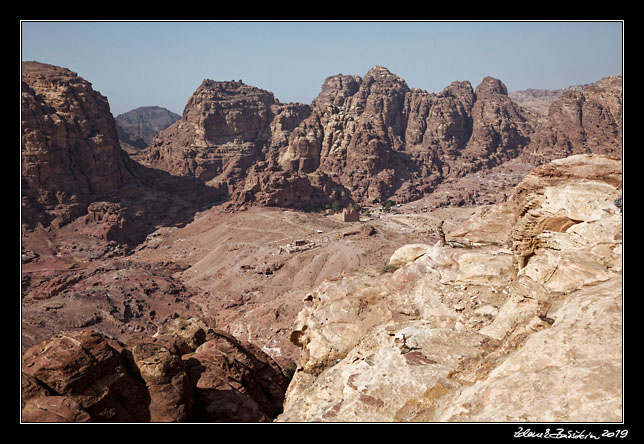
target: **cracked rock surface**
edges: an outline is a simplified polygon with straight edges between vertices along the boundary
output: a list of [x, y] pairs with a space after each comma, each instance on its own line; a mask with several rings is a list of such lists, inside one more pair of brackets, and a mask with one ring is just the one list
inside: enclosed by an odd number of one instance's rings
[[614, 203], [621, 194], [621, 161], [607, 156], [578, 155], [553, 162], [529, 174], [507, 201], [488, 210], [446, 236], [460, 243], [403, 246], [391, 258], [398, 267], [393, 273], [358, 273], [323, 283], [313, 292], [298, 317], [291, 339], [301, 350], [299, 365], [288, 390], [284, 410], [277, 421], [544, 421], [622, 421], [622, 227], [621, 210]]

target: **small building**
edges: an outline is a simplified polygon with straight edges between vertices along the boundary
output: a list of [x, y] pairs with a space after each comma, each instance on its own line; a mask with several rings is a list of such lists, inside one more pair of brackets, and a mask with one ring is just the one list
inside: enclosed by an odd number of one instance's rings
[[345, 222], [354, 222], [359, 221], [359, 211], [352, 209], [345, 208], [342, 212], [341, 216], [341, 220]]

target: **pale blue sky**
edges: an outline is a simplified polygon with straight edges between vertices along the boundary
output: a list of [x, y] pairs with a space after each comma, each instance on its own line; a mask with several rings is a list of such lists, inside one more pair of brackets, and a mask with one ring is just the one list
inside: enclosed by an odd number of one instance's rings
[[339, 73], [363, 76], [373, 66], [382, 65], [405, 80], [410, 87], [437, 93], [453, 81], [469, 80], [475, 88], [486, 75], [496, 77], [505, 83], [510, 92], [530, 88], [554, 89], [594, 82], [606, 76], [623, 74], [623, 21], [564, 22], [422, 21], [369, 22], [337, 21], [293, 22], [289, 21], [227, 22], [39, 22], [22, 21], [21, 26], [22, 60], [34, 60], [68, 68], [92, 83], [93, 87], [107, 97], [114, 116], [140, 106], [158, 105], [181, 114], [189, 97], [205, 78], [216, 80], [237, 80], [270, 91], [282, 102], [310, 103], [318, 94], [325, 78]]

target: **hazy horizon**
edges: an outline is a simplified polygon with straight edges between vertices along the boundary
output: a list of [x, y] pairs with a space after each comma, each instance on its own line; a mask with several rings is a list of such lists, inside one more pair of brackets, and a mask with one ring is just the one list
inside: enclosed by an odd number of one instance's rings
[[579, 84], [593, 83], [606, 76], [623, 75], [623, 23], [619, 21], [529, 21], [489, 22], [397, 21], [256, 21], [175, 22], [71, 21], [21, 21], [21, 60], [47, 63], [68, 68], [91, 83], [94, 89], [107, 96], [113, 116], [144, 106], [161, 106], [180, 115], [188, 99], [203, 80], [241, 80], [245, 83], [272, 92], [280, 102], [310, 103], [319, 93], [324, 79], [335, 74], [363, 75], [371, 68], [380, 64], [405, 80], [409, 87], [437, 93], [454, 81], [470, 81], [475, 88], [485, 76], [499, 78], [511, 92], [529, 89], [558, 89]]

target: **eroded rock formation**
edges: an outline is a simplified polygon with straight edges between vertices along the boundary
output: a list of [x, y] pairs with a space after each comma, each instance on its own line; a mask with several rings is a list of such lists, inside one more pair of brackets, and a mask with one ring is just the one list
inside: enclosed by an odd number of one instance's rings
[[596, 83], [580, 90], [576, 89], [565, 90], [549, 108], [546, 120], [536, 131], [524, 153], [524, 158], [536, 164], [546, 163], [551, 160], [577, 154], [603, 154], [622, 157], [622, 79], [620, 75], [602, 79]]
[[[376, 66], [362, 77], [339, 74], [326, 79], [318, 96], [311, 105], [281, 104], [268, 92], [237, 82], [204, 81], [187, 103], [181, 121], [159, 134], [152, 146], [138, 157], [143, 163], [181, 175], [194, 175], [210, 185], [229, 192], [237, 202], [274, 205], [315, 207], [325, 202], [382, 202], [394, 194], [401, 201], [412, 200], [431, 190], [448, 176], [459, 176], [484, 168], [488, 168], [515, 157], [528, 141], [533, 129], [529, 115], [510, 100], [505, 87], [499, 80], [488, 77], [474, 90], [468, 82], [454, 82], [437, 95], [409, 88], [405, 81], [382, 66]], [[282, 177], [277, 185], [274, 177]]]
[[22, 421], [27, 422], [252, 422], [270, 421], [281, 412], [284, 393], [288, 382], [281, 369], [265, 353], [249, 344], [208, 326], [203, 320], [195, 318], [179, 318], [168, 322], [155, 335], [133, 339], [125, 344], [98, 333], [86, 330], [61, 333], [27, 350], [22, 357]]
[[448, 235], [446, 244], [404, 246], [391, 257], [392, 274], [354, 274], [321, 284], [312, 294], [297, 320], [290, 340], [302, 349], [298, 367], [287, 393], [284, 413], [278, 417], [279, 421], [620, 421], [622, 417], [621, 292], [622, 228], [621, 210], [615, 203], [621, 194], [621, 162], [615, 158], [581, 155], [556, 161], [529, 174], [506, 203], [495, 207]]
[[39, 221], [46, 224], [62, 225], [83, 214], [89, 203], [99, 195], [108, 195], [117, 192], [133, 179], [132, 171], [128, 169], [128, 161], [119, 146], [117, 132], [106, 98], [92, 89], [91, 84], [67, 69], [35, 62], [22, 62], [22, 181], [23, 221], [31, 225]]
[[[68, 69], [36, 62], [22, 62], [21, 176], [22, 222], [23, 230], [32, 231], [38, 226], [60, 228], [84, 217], [79, 229], [103, 239], [132, 245], [141, 242], [156, 224], [172, 225], [188, 220], [197, 209], [217, 203], [218, 194], [194, 178], [175, 178], [166, 173], [145, 168], [130, 159], [120, 146], [115, 123], [106, 98], [92, 88], [91, 84]], [[159, 212], [159, 207], [165, 207], [169, 211]]]

